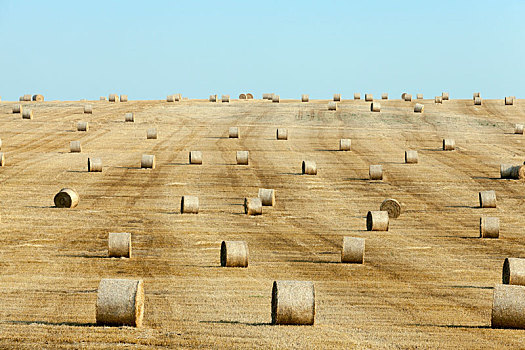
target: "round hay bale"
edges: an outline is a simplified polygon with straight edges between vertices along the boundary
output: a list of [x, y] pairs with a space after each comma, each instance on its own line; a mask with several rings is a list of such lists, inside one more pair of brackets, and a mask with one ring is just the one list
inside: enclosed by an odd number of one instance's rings
[[473, 99], [474, 101], [476, 97], [481, 97], [480, 94], [480, 92], [474, 92], [473, 95]]
[[414, 164], [418, 163], [418, 152], [414, 150], [409, 150], [405, 151], [405, 163], [410, 164]]
[[482, 105], [482, 101], [480, 97], [476, 97], [474, 100], [474, 105]]
[[341, 100], [341, 94], [334, 94], [333, 97], [333, 101], [340, 102]]
[[272, 99], [271, 99], [273, 103], [279, 103], [280, 101], [280, 96], [275, 94], [273, 94], [272, 97]]
[[397, 200], [393, 199], [386, 199], [381, 203], [380, 207], [380, 211], [385, 211], [389, 214], [389, 218], [397, 218], [400, 216], [402, 209], [400, 204]]
[[491, 320], [491, 328], [508, 328], [525, 329], [525, 286], [517, 285], [509, 285], [503, 284], [494, 286], [492, 311]]
[[246, 241], [222, 241], [221, 246], [220, 261], [222, 267], [240, 267], [244, 268], [248, 267], [248, 259], [249, 255], [248, 246]]
[[369, 170], [369, 174], [370, 180], [382, 180], [383, 178], [383, 172], [382, 165], [370, 165]]
[[424, 109], [424, 105], [419, 103], [416, 103], [414, 107], [414, 112], [417, 113], [423, 113]]
[[18, 104], [17, 104], [13, 106], [12, 111], [13, 114], [19, 114], [23, 112], [23, 108], [22, 105]]
[[416, 94], [416, 99], [420, 100], [423, 99], [423, 94]]
[[513, 98], [509, 96], [510, 97], [505, 97], [505, 105], [513, 105], [514, 101], [514, 99]]
[[524, 130], [524, 125], [522, 124], [515, 124], [514, 134], [523, 134]]
[[149, 155], [143, 154], [141, 160], [141, 168], [149, 168], [154, 169], [156, 165], [156, 159], [155, 155]]
[[351, 139], [340, 139], [339, 146], [339, 150], [342, 151], [350, 151], [351, 149]]
[[262, 215], [262, 203], [261, 199], [257, 197], [258, 198], [245, 198], [244, 201], [244, 210], [245, 214], [250, 215]]
[[246, 95], [243, 93], [242, 92], [239, 96], [239, 99], [246, 100]]
[[405, 94], [404, 97], [404, 101], [412, 101], [412, 95], [410, 94]]
[[262, 95], [262, 99], [265, 100], [271, 100], [271, 95], [273, 94], [269, 93], [263, 93]]
[[[182, 99], [182, 94], [178, 93], [179, 94], [175, 94], [174, 97], [175, 102], [179, 102], [182, 101], [183, 97]], [[228, 96], [228, 103], [229, 101], [229, 94]]]
[[525, 286], [525, 259], [521, 258], [506, 258], [504, 262], [502, 274], [502, 284], [518, 285]]
[[336, 111], [337, 109], [337, 103], [333, 101], [329, 101], [328, 104], [328, 110], [331, 111]]
[[371, 94], [365, 94], [365, 100], [366, 102], [370, 102], [373, 101], [373, 95]]
[[378, 102], [372, 102], [371, 105], [371, 112], [380, 112], [381, 108], [381, 104]]
[[125, 122], [133, 122], [135, 121], [134, 117], [134, 113], [132, 112], [130, 112], [125, 114]]
[[365, 244], [365, 238], [349, 237], [343, 237], [343, 244], [341, 252], [341, 263], [352, 263], [363, 264], [364, 260]]
[[116, 279], [102, 279], [98, 287], [96, 307], [96, 322], [98, 325], [111, 326], [123, 326], [140, 327], [142, 326], [144, 310], [144, 292], [142, 280]]
[[0, 166], [5, 166], [5, 156], [3, 152], [0, 152]]
[[32, 96], [29, 94], [25, 94], [24, 96], [23, 94], [22, 100], [28, 102], [32, 100]]
[[274, 206], [275, 204], [275, 190], [273, 189], [268, 189], [260, 188], [258, 192], [258, 196], [260, 199], [263, 206]]
[[68, 188], [63, 188], [55, 195], [54, 199], [54, 203], [56, 207], [61, 208], [73, 208], [77, 206], [79, 201], [79, 196], [77, 192], [72, 189]]
[[525, 177], [525, 166], [523, 165], [519, 165], [517, 166], [505, 164], [501, 164], [500, 167], [500, 175], [502, 179], [524, 179]]
[[448, 100], [449, 100], [449, 93], [447, 92], [442, 92], [442, 99], [443, 101]]
[[368, 231], [388, 231], [389, 227], [389, 215], [387, 211], [369, 211], [367, 214], [367, 218], [366, 223]]
[[354, 100], [360, 100], [361, 96], [360, 93], [354, 93]]
[[230, 101], [230, 96], [228, 95], [222, 95], [221, 98], [222, 103], [229, 103]]
[[500, 225], [499, 218], [497, 217], [481, 217], [480, 220], [480, 238], [499, 238]]
[[93, 110], [92, 105], [85, 105], [84, 108], [84, 113], [87, 114], [92, 114], [93, 112]]
[[455, 150], [455, 140], [451, 139], [443, 139], [442, 144], [443, 142], [443, 150], [446, 151], [450, 151]]
[[496, 192], [493, 190], [489, 190], [487, 191], [480, 191], [479, 193], [479, 197], [480, 207], [483, 208], [496, 208]]
[[25, 119], [29, 119], [29, 120], [33, 119], [33, 111], [31, 110], [26, 109], [24, 110], [23, 110], [22, 114], [22, 118]]
[[305, 94], [302, 94], [301, 99], [302, 102], [309, 102], [309, 95]]
[[102, 172], [102, 162], [101, 158], [88, 158], [88, 172]]
[[436, 96], [435, 99], [435, 101], [433, 101], [437, 104], [442, 104], [442, 96]]
[[313, 283], [304, 281], [274, 281], [272, 291], [271, 314], [272, 324], [277, 325], [313, 325], [315, 316], [315, 292]]
[[70, 152], [73, 153], [78, 153], [82, 152], [81, 144], [80, 141], [71, 141], [70, 144]]
[[120, 102], [128, 102], [128, 96], [126, 95], [122, 95], [121, 93], [120, 98]]
[[147, 139], [157, 139], [158, 135], [157, 130], [156, 128], [150, 128], [148, 129], [147, 130]]
[[107, 98], [104, 96], [100, 96], [99, 100], [102, 101], [107, 101]]
[[123, 232], [117, 233], [109, 233], [108, 240], [108, 257], [118, 257], [131, 258], [131, 233]]
[[201, 165], [202, 163], [202, 152], [200, 151], [190, 151], [189, 154], [189, 164], [196, 164]]
[[110, 103], [111, 102], [119, 102], [119, 96], [116, 94], [110, 94], [108, 99]]
[[237, 165], [248, 165], [249, 163], [249, 151], [237, 151], [236, 154], [236, 161]]
[[402, 92], [401, 99], [401, 100], [405, 100], [405, 97], [407, 93], [405, 91], [403, 94]]
[[237, 127], [230, 127], [229, 130], [229, 138], [239, 138], [239, 128]]
[[217, 95], [210, 95], [209, 98], [209, 102], [216, 102], [217, 100]]
[[168, 95], [166, 99], [167, 102], [175, 102], [175, 95]]
[[79, 121], [77, 124], [77, 131], [88, 131], [89, 129], [89, 125], [87, 121]]
[[33, 101], [42, 102], [44, 101], [44, 96], [40, 94], [35, 94], [37, 95], [33, 95], [32, 98]]
[[381, 99], [382, 98], [384, 100], [388, 100], [388, 93], [382, 93]]
[[246, 94], [246, 99], [253, 99], [253, 94], [249, 93]]
[[317, 170], [316, 163], [313, 161], [309, 161], [307, 160], [302, 162], [302, 174], [311, 175], [315, 175], [317, 174]]
[[287, 140], [288, 136], [288, 132], [286, 128], [278, 128], [276, 132], [276, 136], [277, 140]]
[[199, 210], [199, 200], [197, 196], [182, 196], [181, 199], [181, 206], [180, 208], [181, 214], [198, 214]]

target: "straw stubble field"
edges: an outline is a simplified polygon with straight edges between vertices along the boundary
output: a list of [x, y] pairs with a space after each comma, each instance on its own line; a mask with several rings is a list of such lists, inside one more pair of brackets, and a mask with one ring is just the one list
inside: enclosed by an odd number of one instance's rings
[[[381, 100], [381, 113], [370, 113], [370, 104], [363, 101], [341, 101], [336, 112], [327, 111], [327, 101], [232, 101], [228, 104], [194, 100], [175, 102], [129, 100], [126, 104], [92, 100], [93, 114], [83, 114], [84, 102], [23, 102], [34, 111], [33, 121], [11, 113], [14, 103], [0, 102], [0, 129], [7, 166], [0, 168], [2, 232], [0, 239], [0, 347], [37, 348], [115, 348], [121, 346], [191, 348], [397, 348], [516, 348], [523, 347], [523, 331], [490, 329], [493, 286], [500, 282], [504, 257], [523, 257], [524, 182], [498, 179], [500, 163], [522, 164], [523, 135], [513, 135], [514, 124], [525, 121], [524, 105], [505, 106], [503, 100], [484, 100], [482, 106], [474, 106], [473, 100], [451, 100], [437, 105], [431, 100], [417, 100], [425, 105], [424, 114], [414, 114], [415, 101]], [[144, 279], [145, 309], [143, 328], [95, 326], [95, 307], [98, 283], [103, 277]], [[271, 292], [273, 280], [302, 280], [315, 282], [316, 313], [314, 326], [271, 326]], [[377, 209], [386, 197], [400, 200], [405, 210], [398, 219], [391, 219], [389, 232], [366, 232], [366, 213]], [[220, 249], [222, 240], [246, 240], [250, 253], [248, 268], [220, 268]], [[131, 259], [106, 258], [108, 232], [132, 232], [133, 255]], [[367, 238], [364, 265], [339, 263], [343, 236]], [[243, 213], [244, 197], [256, 197], [260, 187], [276, 189], [276, 206], [263, 208], [263, 216], [249, 217]], [[501, 223], [500, 239], [478, 239], [480, 215], [499, 216]], [[81, 197], [75, 209], [53, 208], [53, 197], [62, 187], [73, 187]], [[199, 196], [199, 214], [180, 214], [180, 198], [184, 195]], [[496, 190], [498, 207], [479, 209], [478, 191]], [[384, 181], [368, 181], [369, 164], [383, 164]], [[87, 157], [102, 158], [103, 173], [87, 173]], [[140, 169], [141, 154], [156, 154], [156, 169]], [[301, 161], [312, 160], [317, 164], [317, 176], [301, 175]], [[203, 165], [188, 165], [188, 152], [194, 150], [203, 151]], [[404, 164], [404, 150], [418, 150], [419, 164]], [[236, 165], [236, 151], [249, 150], [249, 166]], [[442, 138], [455, 139], [456, 151], [446, 152], [441, 150]], [[341, 137], [353, 140], [351, 152], [337, 151]], [[276, 127], [288, 128], [288, 140], [276, 140]], [[69, 153], [69, 143], [81, 140], [82, 153]], [[229, 126], [239, 126], [239, 139], [227, 138]], [[77, 121], [89, 121], [89, 132], [76, 132]], [[158, 129], [158, 139], [146, 139], [147, 128]], [[135, 123], [124, 122], [126, 112], [135, 112]]]

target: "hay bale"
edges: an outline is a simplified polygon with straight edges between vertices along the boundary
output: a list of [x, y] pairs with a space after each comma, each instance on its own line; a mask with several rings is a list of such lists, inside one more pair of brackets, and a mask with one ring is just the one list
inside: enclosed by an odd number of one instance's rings
[[246, 100], [246, 95], [243, 93], [242, 92], [239, 96], [240, 101], [242, 98], [242, 100]]
[[249, 255], [248, 246], [246, 241], [222, 241], [221, 246], [220, 261], [222, 267], [240, 267], [244, 268], [248, 267], [248, 259]]
[[343, 237], [343, 244], [341, 252], [341, 263], [352, 263], [363, 264], [364, 260], [365, 244], [365, 238], [349, 237]]
[[404, 97], [404, 101], [412, 101], [412, 95], [410, 94], [405, 94]]
[[229, 130], [229, 138], [239, 138], [239, 128], [237, 127], [230, 127]]
[[107, 101], [107, 98], [104, 96], [100, 96], [99, 100], [102, 101]]
[[302, 162], [302, 174], [311, 175], [316, 175], [317, 173], [317, 171], [316, 162], [307, 160]]
[[342, 101], [341, 100], [341, 94], [334, 94], [333, 97], [333, 101], [338, 102]]
[[209, 102], [216, 102], [217, 100], [217, 95], [210, 95], [209, 98]]
[[384, 100], [388, 100], [388, 93], [382, 93], [381, 99], [382, 98]]
[[525, 286], [517, 285], [509, 285], [503, 284], [494, 286], [492, 311], [491, 320], [491, 328], [508, 328], [525, 329]]
[[369, 170], [369, 174], [370, 180], [382, 180], [383, 178], [383, 172], [382, 165], [370, 165]]
[[12, 111], [13, 114], [19, 114], [23, 112], [23, 108], [22, 105], [18, 104], [17, 104], [13, 106]]
[[480, 97], [476, 97], [474, 100], [474, 105], [482, 105], [482, 101]]
[[32, 100], [32, 96], [30, 94], [26, 94], [22, 96], [22, 101], [28, 102]]
[[230, 96], [228, 95], [222, 95], [221, 98], [222, 103], [229, 103], [230, 101]]
[[79, 121], [77, 124], [77, 131], [85, 131], [85, 132], [89, 130], [89, 125], [87, 121]]
[[263, 93], [262, 95], [262, 99], [265, 100], [271, 100], [272, 94], [270, 93]]
[[[178, 93], [179, 94], [175, 94], [174, 97], [175, 102], [179, 102], [182, 101], [183, 97], [182, 99], [182, 94]], [[229, 100], [229, 94], [228, 96], [228, 102]]]
[[68, 188], [63, 188], [55, 195], [54, 199], [54, 203], [56, 207], [61, 208], [73, 208], [77, 206], [79, 201], [79, 196], [77, 192], [72, 189]]
[[350, 151], [351, 149], [351, 139], [340, 139], [339, 146], [339, 150], [342, 151]]
[[5, 156], [3, 152], [0, 152], [0, 166], [5, 166]]
[[510, 97], [505, 97], [505, 105], [512, 105], [514, 104], [514, 100], [513, 97], [512, 97], [508, 96]]
[[70, 144], [70, 152], [73, 153], [80, 153], [82, 150], [80, 141], [71, 141]]
[[479, 197], [480, 207], [483, 208], [496, 208], [496, 192], [493, 190], [489, 190], [487, 191], [480, 191], [479, 193]]
[[258, 198], [245, 198], [244, 201], [244, 210], [245, 214], [250, 215], [262, 215], [262, 203], [261, 199], [257, 197]]
[[434, 102], [437, 104], [442, 104], [442, 96], [436, 96]]
[[480, 94], [480, 92], [474, 92], [473, 95], [473, 99], [474, 101], [476, 97], [481, 97]]
[[102, 160], [99, 158], [88, 158], [88, 172], [102, 172]]
[[373, 95], [371, 94], [365, 94], [365, 100], [366, 102], [370, 102], [373, 101]]
[[500, 167], [500, 175], [502, 179], [524, 179], [525, 177], [525, 165], [519, 165], [517, 166], [505, 164], [501, 164]]
[[260, 199], [263, 206], [274, 206], [275, 204], [275, 191], [274, 189], [270, 189], [260, 188], [258, 192], [258, 196]]
[[420, 100], [423, 99], [423, 94], [416, 94], [416, 99]]
[[414, 150], [409, 150], [405, 151], [405, 163], [410, 164], [414, 164], [418, 163], [418, 152]]
[[182, 196], [181, 199], [181, 205], [180, 210], [181, 214], [188, 214], [186, 213], [194, 214], [198, 214], [199, 210], [199, 200], [197, 196]]
[[134, 113], [132, 112], [130, 112], [125, 114], [125, 122], [133, 122], [135, 121], [134, 117]]
[[448, 100], [449, 100], [449, 93], [447, 92], [442, 92], [442, 99], [443, 101]]
[[405, 100], [405, 97], [407, 93], [405, 91], [403, 94], [402, 92], [401, 99], [401, 100]]
[[236, 159], [237, 165], [248, 165], [249, 163], [249, 151], [237, 151], [236, 154]]
[[354, 100], [360, 100], [361, 96], [360, 93], [354, 93]]
[[500, 225], [499, 218], [497, 217], [481, 217], [480, 220], [480, 238], [499, 238]]
[[288, 134], [288, 132], [286, 128], [278, 128], [276, 132], [276, 136], [277, 140], [287, 140]]
[[120, 102], [128, 102], [128, 96], [126, 95], [122, 95], [121, 93], [120, 98]]
[[506, 258], [504, 262], [502, 274], [502, 284], [518, 285], [525, 286], [525, 259], [521, 258]]
[[381, 104], [378, 102], [372, 102], [371, 105], [371, 112], [380, 112], [381, 108]]
[[108, 257], [118, 257], [131, 258], [131, 233], [123, 232], [116, 233], [110, 232], [108, 238]]
[[280, 96], [275, 94], [273, 94], [272, 97], [272, 99], [271, 99], [273, 103], [279, 103], [280, 101]]
[[514, 134], [523, 134], [524, 129], [524, 125], [522, 124], [515, 124]]
[[380, 211], [385, 211], [389, 214], [389, 218], [397, 218], [400, 216], [402, 209], [400, 204], [397, 200], [389, 198], [390, 199], [386, 199], [381, 203], [380, 207]]
[[451, 139], [443, 139], [442, 143], [443, 145], [443, 150], [446, 151], [450, 151], [455, 150], [455, 140]]
[[32, 96], [32, 100], [38, 102], [43, 102], [44, 100], [44, 96], [40, 94], [37, 94]]
[[158, 135], [157, 130], [156, 128], [150, 128], [148, 129], [147, 130], [147, 139], [157, 139]]
[[149, 155], [143, 154], [141, 160], [141, 168], [149, 168], [154, 169], [156, 165], [156, 159], [155, 155]]
[[309, 95], [307, 94], [302, 94], [301, 99], [302, 102], [309, 102]]
[[22, 117], [23, 119], [27, 119], [32, 120], [33, 118], [33, 112], [32, 110], [25, 109], [22, 113]]
[[175, 102], [175, 95], [168, 95], [166, 99], [167, 102]]
[[424, 109], [424, 105], [419, 103], [416, 103], [414, 107], [414, 112], [417, 113], [423, 113]]
[[84, 108], [84, 114], [92, 114], [93, 112], [93, 110], [92, 105], [85, 105]]
[[369, 211], [367, 214], [367, 218], [366, 223], [368, 231], [388, 231], [389, 227], [389, 215], [387, 211]]
[[196, 164], [201, 165], [202, 163], [202, 152], [200, 151], [190, 151], [189, 154], [189, 164]]
[[144, 310], [144, 292], [142, 280], [116, 279], [102, 279], [98, 287], [96, 307], [96, 321], [97, 325], [112, 326], [123, 326], [140, 327], [142, 326]]
[[274, 281], [272, 291], [271, 314], [272, 324], [277, 325], [313, 325], [315, 316], [315, 292], [313, 283], [304, 281]]
[[328, 104], [328, 110], [331, 111], [336, 111], [337, 109], [337, 103], [333, 101], [329, 101]]
[[116, 94], [110, 94], [108, 99], [110, 103], [111, 102], [119, 102], [119, 96]]
[[246, 94], [246, 99], [253, 99], [253, 94], [249, 93]]

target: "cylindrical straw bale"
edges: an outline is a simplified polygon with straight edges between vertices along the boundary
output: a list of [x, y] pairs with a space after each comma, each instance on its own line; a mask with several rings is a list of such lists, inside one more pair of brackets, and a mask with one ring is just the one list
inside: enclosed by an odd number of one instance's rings
[[277, 140], [287, 140], [288, 134], [288, 132], [286, 128], [278, 128], [276, 132], [276, 136]]
[[371, 112], [380, 112], [381, 108], [381, 104], [378, 102], [372, 102], [371, 105]]
[[221, 246], [221, 250], [220, 259], [222, 267], [241, 267], [245, 268], [248, 267], [248, 261], [249, 255], [248, 246], [246, 241], [222, 241]]
[[442, 95], [442, 100], [449, 100], [449, 93], [447, 92], [443, 92]]
[[333, 97], [333, 101], [339, 102], [340, 100], [341, 102], [341, 94], [334, 94]]
[[409, 150], [405, 151], [405, 163], [410, 164], [414, 164], [418, 163], [418, 152], [414, 150]]
[[514, 134], [523, 134], [524, 132], [524, 125], [522, 124], [515, 124]]
[[424, 109], [424, 105], [419, 103], [416, 103], [414, 107], [414, 112], [417, 113], [423, 113]]
[[84, 108], [84, 113], [87, 114], [92, 114], [93, 112], [93, 110], [92, 105], [85, 105]]
[[175, 95], [168, 95], [166, 99], [167, 102], [175, 102]]
[[33, 101], [41, 102], [44, 101], [44, 96], [40, 94], [35, 94], [37, 95], [33, 95], [32, 98]]
[[387, 211], [369, 211], [367, 214], [367, 218], [366, 223], [368, 231], [388, 231], [389, 227], [389, 215]]
[[475, 99], [477, 97], [481, 97], [480, 94], [480, 92], [474, 92], [473, 95], [473, 99]]
[[237, 165], [248, 165], [249, 163], [249, 151], [237, 151], [236, 154], [236, 159]]
[[405, 92], [403, 94], [402, 92], [401, 99], [401, 100], [405, 100], [405, 96], [408, 94]]
[[309, 102], [309, 95], [307, 94], [302, 94], [301, 99], [302, 102]]
[[22, 118], [25, 119], [33, 119], [33, 111], [31, 110], [26, 109], [24, 110], [23, 110], [22, 114]]
[[71, 141], [70, 144], [70, 152], [73, 153], [78, 153], [82, 152], [81, 144], [80, 141]]
[[99, 325], [112, 326], [124, 326], [141, 327], [144, 313], [144, 292], [142, 280], [116, 279], [101, 279], [98, 289], [96, 307], [96, 322]]
[[229, 130], [229, 138], [239, 138], [239, 128], [237, 127], [230, 127]]
[[340, 139], [339, 146], [339, 150], [342, 151], [350, 151], [351, 149], [351, 139]]
[[412, 101], [412, 95], [410, 94], [405, 94], [404, 99], [406, 101]]
[[274, 206], [275, 204], [275, 190], [273, 189], [268, 189], [260, 188], [258, 192], [258, 196], [260, 199], [263, 206]]
[[120, 102], [128, 102], [128, 95], [122, 95], [121, 93], [120, 98]]
[[423, 94], [416, 94], [416, 99], [420, 100], [423, 99]]
[[369, 170], [369, 174], [370, 180], [382, 180], [383, 178], [383, 172], [382, 165], [370, 165]]
[[135, 121], [134, 117], [134, 113], [132, 112], [130, 112], [125, 114], [125, 121], [128, 122], [133, 122]]
[[436, 96], [435, 99], [435, 101], [433, 101], [437, 104], [442, 104], [442, 96]]
[[513, 98], [509, 96], [510, 97], [505, 97], [505, 105], [513, 105], [514, 101], [514, 99]]
[[359, 93], [354, 93], [354, 100], [360, 100], [361, 96], [361, 94]]
[[365, 238], [349, 237], [343, 237], [343, 244], [341, 254], [341, 263], [353, 263], [362, 264], [364, 260], [365, 244]]
[[73, 208], [77, 206], [79, 202], [79, 196], [77, 192], [72, 189], [68, 188], [63, 188], [55, 195], [54, 199], [54, 203], [56, 207], [61, 208]]
[[496, 192], [493, 190], [490, 190], [486, 191], [480, 191], [479, 193], [479, 197], [480, 207], [483, 208], [496, 208], [496, 201], [497, 203], [496, 196]]
[[307, 160], [302, 162], [302, 174], [311, 175], [316, 175], [317, 173], [317, 171], [316, 162]]
[[109, 97], [109, 102], [119, 102], [119, 96], [116, 94], [110, 94]]
[[480, 220], [480, 237], [483, 238], [499, 238], [500, 225], [499, 218], [497, 217], [481, 217]]
[[275, 103], [279, 103], [280, 101], [280, 96], [276, 94], [273, 94], [272, 97], [272, 102]]
[[212, 102], [216, 102], [217, 100], [217, 95], [210, 95], [209, 97], [209, 101]]
[[198, 165], [202, 164], [202, 152], [200, 151], [190, 151], [189, 154], [189, 164], [198, 164]]
[[393, 199], [386, 199], [381, 203], [380, 207], [380, 211], [384, 211], [388, 212], [389, 218], [397, 218], [400, 216], [402, 209], [400, 204], [397, 200]]
[[502, 179], [524, 179], [525, 177], [525, 165], [517, 165], [517, 166], [505, 164], [501, 164], [500, 167], [500, 174]]
[[23, 95], [22, 99], [27, 102], [32, 100], [32, 96], [30, 94], [26, 94], [24, 95]]
[[446, 151], [450, 151], [455, 150], [455, 140], [451, 139], [443, 139], [443, 150]]
[[112, 233], [109, 233], [108, 240], [108, 257], [120, 257], [131, 258], [131, 233], [125, 232]]
[[5, 166], [5, 156], [3, 152], [0, 152], [0, 166]]
[[[178, 93], [179, 94], [175, 94], [174, 97], [175, 102], [179, 102], [182, 101], [182, 94]], [[229, 100], [229, 95], [228, 97], [228, 102]]]
[[491, 322], [491, 328], [508, 328], [525, 329], [525, 286], [519, 285], [509, 285], [503, 284], [494, 286]]
[[481, 105], [482, 103], [482, 101], [480, 97], [476, 97], [474, 100], [474, 105]]
[[373, 95], [371, 94], [365, 94], [365, 100], [366, 102], [370, 102], [373, 101]]
[[249, 93], [246, 94], [246, 99], [253, 99], [253, 94]]
[[143, 154], [141, 160], [141, 168], [149, 168], [154, 169], [156, 165], [156, 159], [155, 155], [149, 155]]
[[246, 100], [246, 95], [243, 93], [242, 92], [239, 96], [239, 99]]
[[244, 208], [245, 214], [250, 215], [262, 215], [262, 203], [261, 199], [257, 197], [258, 198], [245, 198], [244, 201]]
[[148, 129], [147, 130], [147, 139], [157, 139], [158, 135], [157, 130], [156, 128], [150, 128]]
[[262, 95], [262, 99], [265, 100], [269, 100], [271, 96], [271, 94], [269, 93], [263, 93]]
[[222, 103], [229, 103], [230, 101], [230, 96], [228, 95], [222, 95], [221, 98]]
[[525, 286], [525, 259], [521, 258], [506, 258], [504, 262], [502, 274], [502, 283], [505, 284], [518, 285]]
[[272, 291], [271, 314], [272, 324], [277, 325], [313, 325], [315, 317], [315, 291], [313, 282], [301, 281], [274, 281]]
[[102, 172], [102, 167], [103, 169], [101, 158], [88, 158], [88, 172]]
[[382, 99], [384, 100], [388, 100], [388, 93], [382, 93]]
[[18, 114], [23, 112], [23, 108], [22, 105], [18, 104], [17, 104], [13, 106], [12, 113], [14, 114]]
[[328, 104], [328, 110], [331, 111], [336, 111], [337, 109], [337, 103], [333, 101], [329, 101]]
[[107, 98], [104, 96], [100, 96], [99, 100], [102, 101], [107, 101]]
[[180, 210], [182, 215], [187, 213], [194, 214], [198, 214], [199, 210], [199, 200], [197, 196], [182, 196], [181, 199], [181, 205]]

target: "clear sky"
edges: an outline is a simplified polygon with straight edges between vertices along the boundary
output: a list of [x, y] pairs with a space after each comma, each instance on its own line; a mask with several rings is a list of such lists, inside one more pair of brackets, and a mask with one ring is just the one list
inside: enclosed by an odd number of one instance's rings
[[276, 1], [143, 1], [54, 1], [0, 0], [0, 95], [3, 100], [16, 100], [25, 93], [43, 93], [47, 100], [97, 99], [112, 92], [128, 94], [130, 99], [165, 99], [166, 94], [179, 93], [191, 98], [207, 98], [211, 93], [237, 95], [242, 92], [253, 92], [259, 99], [262, 92], [275, 92], [283, 98], [299, 98], [302, 93], [309, 93], [311, 98], [331, 98], [334, 93], [341, 93], [343, 98], [351, 98], [354, 92], [371, 93], [378, 97], [383, 91], [398, 99], [402, 92], [422, 93], [429, 98], [448, 90], [452, 98], [471, 98], [474, 91], [480, 91], [484, 98], [502, 98], [507, 95], [525, 98], [525, 0], [494, 1], [482, 0], [398, 1]]

